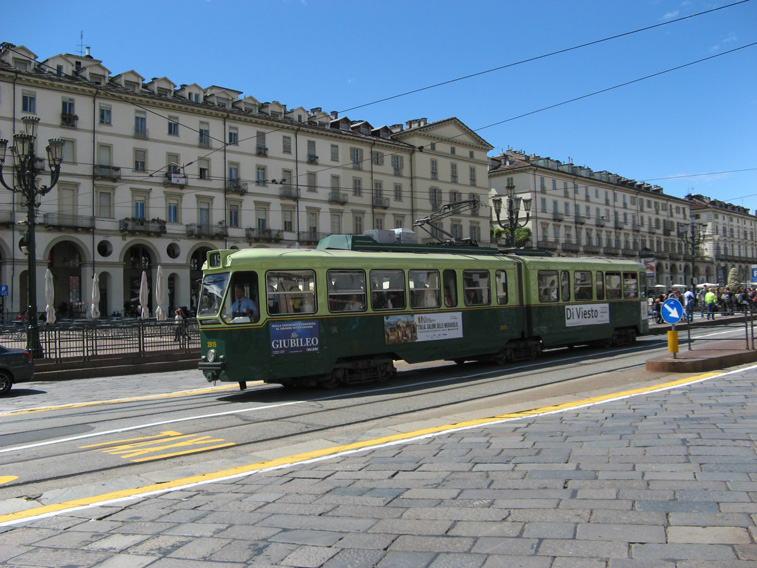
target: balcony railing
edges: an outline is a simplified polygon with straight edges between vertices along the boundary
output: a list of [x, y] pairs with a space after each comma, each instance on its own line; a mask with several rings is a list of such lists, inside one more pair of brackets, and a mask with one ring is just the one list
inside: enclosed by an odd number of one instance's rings
[[226, 181], [225, 187], [227, 193], [235, 193], [241, 195], [245, 195], [248, 190], [248, 186], [247, 182], [243, 182], [237, 179], [230, 179]]
[[165, 221], [151, 221], [141, 218], [127, 218], [119, 221], [119, 229], [123, 234], [124, 232], [133, 233], [158, 234], [162, 234], [166, 233], [166, 226]]
[[607, 223], [605, 219], [601, 218], [595, 218], [595, 222], [596, 226], [604, 227]]
[[54, 213], [45, 213], [43, 216], [43, 223], [46, 227], [67, 228], [90, 231], [94, 229], [95, 225], [95, 218], [92, 216], [84, 216]]
[[633, 257], [638, 256], [638, 251], [635, 249], [623, 248], [622, 251], [622, 255], [629, 258]]
[[565, 252], [572, 252], [574, 253], [579, 251], [581, 246], [576, 243], [568, 242], [566, 242], [562, 244], [562, 250]]
[[121, 179], [121, 169], [122, 168], [108, 165], [94, 165], [94, 173], [95, 177], [109, 179], [115, 181]]
[[298, 233], [298, 242], [305, 243], [317, 244], [321, 239], [328, 235], [327, 233], [323, 233], [315, 231], [303, 231]]
[[604, 247], [603, 252], [606, 255], [612, 256], [616, 256], [620, 255], [621, 251], [621, 249], [620, 248], [612, 247]]
[[61, 126], [76, 128], [78, 120], [78, 116], [74, 114], [68, 113], [61, 113]]
[[562, 213], [558, 212], [553, 212], [552, 215], [552, 219], [555, 221], [563, 221], [565, 217], [566, 216]]
[[282, 238], [282, 231], [268, 228], [264, 229], [252, 228], [245, 228], [245, 238], [251, 242], [279, 242]]
[[8, 209], [0, 209], [0, 225], [11, 225], [15, 224], [15, 216], [13, 211]]
[[557, 250], [559, 245], [556, 241], [552, 241], [541, 240], [537, 242], [537, 248], [544, 250]]
[[256, 148], [256, 155], [261, 156], [267, 156], [268, 154], [268, 149], [266, 146], [262, 145], [257, 145]]
[[584, 245], [584, 252], [588, 254], [599, 254], [601, 250], [601, 247], [597, 245], [592, 245], [586, 244], [588, 245]]
[[221, 239], [228, 236], [228, 229], [225, 224], [188, 224], [186, 227], [186, 233], [187, 237], [201, 239], [199, 238]]
[[167, 172], [164, 177], [164, 181], [163, 182], [164, 186], [175, 186], [184, 187], [187, 183], [187, 178], [185, 174], [177, 172]]
[[308, 154], [307, 157], [307, 163], [310, 164], [318, 164], [318, 156], [314, 154]]
[[389, 207], [389, 198], [381, 197], [374, 197], [373, 202], [373, 206], [376, 208], [383, 208], [385, 209]]
[[299, 192], [299, 188], [295, 187], [290, 184], [285, 184], [280, 187], [279, 192], [279, 197], [282, 199], [290, 199], [297, 200], [300, 196]]
[[580, 214], [575, 216], [574, 221], [577, 224], [585, 224], [586, 222], [586, 217]]
[[348, 202], [348, 192], [341, 192], [337, 190], [331, 190], [329, 194], [329, 203], [332, 203], [344, 205]]

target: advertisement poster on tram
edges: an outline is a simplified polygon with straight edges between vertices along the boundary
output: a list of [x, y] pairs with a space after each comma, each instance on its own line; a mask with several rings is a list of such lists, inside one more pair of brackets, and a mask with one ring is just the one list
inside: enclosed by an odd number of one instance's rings
[[443, 313], [429, 313], [409, 315], [385, 316], [384, 321], [385, 340], [386, 344], [406, 343], [458, 338], [463, 338], [462, 312], [445, 312]]
[[272, 355], [278, 355], [298, 353], [315, 353], [319, 352], [319, 327], [317, 321], [286, 321], [284, 322], [272, 322], [270, 329], [270, 346]]

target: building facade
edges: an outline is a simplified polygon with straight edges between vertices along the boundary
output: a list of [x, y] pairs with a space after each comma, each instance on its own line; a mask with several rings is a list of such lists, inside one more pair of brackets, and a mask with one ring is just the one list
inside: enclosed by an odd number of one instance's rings
[[[489, 175], [493, 195], [506, 195], [508, 186], [513, 186], [517, 196], [531, 199], [530, 217], [527, 225], [531, 232], [530, 246], [565, 255], [590, 255], [636, 259], [646, 264], [650, 283], [662, 287], [691, 284], [693, 276], [695, 282], [726, 284], [728, 268], [737, 267], [747, 283], [750, 264], [757, 262], [757, 246], [753, 240], [757, 218], [744, 208], [725, 204], [699, 196], [682, 199], [664, 194], [661, 187], [639, 182], [605, 171], [594, 171], [588, 168], [520, 152], [509, 150], [491, 159]], [[525, 221], [525, 212], [521, 208], [521, 222]], [[692, 239], [692, 221], [695, 229]]]
[[[145, 270], [154, 293], [155, 270], [161, 264], [167, 285], [166, 307], [193, 306], [206, 251], [219, 248], [315, 246], [320, 238], [331, 233], [359, 234], [372, 229], [408, 228], [449, 201], [476, 198], [486, 203], [489, 192], [487, 173], [491, 146], [454, 117], [436, 122], [419, 119], [396, 125], [377, 127], [318, 109], [290, 108], [279, 102], [263, 102], [228, 87], [175, 84], [166, 77], [146, 79], [133, 69], [114, 75], [101, 61], [87, 55], [60, 54], [41, 61], [28, 48], [6, 44], [0, 45], [0, 138], [12, 140], [24, 116], [39, 117], [38, 156], [49, 138], [62, 138], [65, 143], [60, 182], [40, 202], [37, 217], [37, 281], [41, 283], [46, 267], [53, 272], [58, 316], [82, 317], [90, 303], [93, 274], [99, 274], [100, 313], [136, 312], [140, 276]], [[0, 284], [8, 285], [3, 313], [19, 312], [28, 304], [24, 221], [27, 212], [12, 192], [0, 192]], [[475, 208], [443, 221], [447, 232], [479, 241], [489, 241], [489, 210]], [[12, 179], [8, 158], [4, 170], [5, 180]], [[45, 305], [38, 286], [37, 304]], [[151, 311], [157, 305], [151, 293]]]

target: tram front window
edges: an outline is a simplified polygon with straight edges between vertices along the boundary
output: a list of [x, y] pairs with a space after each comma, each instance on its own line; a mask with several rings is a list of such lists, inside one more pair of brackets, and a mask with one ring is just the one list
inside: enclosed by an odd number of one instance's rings
[[220, 274], [211, 274], [207, 275], [203, 278], [198, 308], [198, 317], [205, 317], [216, 316], [221, 308], [223, 295], [225, 291], [229, 277], [229, 273], [222, 273]]

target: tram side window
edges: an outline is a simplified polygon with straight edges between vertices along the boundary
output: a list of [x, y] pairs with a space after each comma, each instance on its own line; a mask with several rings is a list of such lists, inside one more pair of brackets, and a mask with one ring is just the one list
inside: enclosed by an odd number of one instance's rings
[[497, 270], [495, 276], [495, 284], [496, 288], [497, 304], [504, 305], [508, 303], [507, 277], [507, 273], [503, 270]]
[[561, 271], [561, 282], [560, 286], [561, 290], [561, 300], [564, 302], [570, 302], [570, 286], [569, 271]]
[[405, 279], [403, 270], [373, 270], [370, 272], [371, 292], [371, 306], [373, 310], [405, 309]]
[[408, 273], [408, 281], [410, 289], [410, 308], [436, 308], [440, 307], [440, 278], [438, 270], [410, 270]]
[[596, 296], [597, 300], [605, 300], [604, 283], [604, 276], [603, 272], [599, 271], [596, 274]]
[[489, 272], [485, 270], [463, 270], [463, 279], [465, 300], [465, 304], [469, 306], [474, 305], [490, 305], [490, 279]]
[[558, 292], [557, 281], [558, 275], [557, 271], [549, 270], [539, 270], [537, 276], [537, 283], [539, 294], [539, 301], [543, 303], [558, 302]]
[[638, 281], [640, 285], [640, 298], [648, 298], [648, 291], [646, 285], [646, 274], [643, 272], [639, 272], [638, 277]]
[[575, 301], [588, 301], [592, 300], [592, 276], [590, 271], [574, 271], [574, 285]]
[[259, 320], [258, 278], [257, 273], [250, 271], [240, 271], [232, 274], [232, 276], [227, 294], [223, 311], [223, 315], [225, 322], [233, 324], [255, 322]]
[[359, 311], [365, 311], [366, 307], [366, 280], [365, 273], [361, 270], [329, 270], [327, 274], [329, 311], [334, 312]]
[[637, 276], [635, 272], [623, 272], [623, 297], [626, 299], [634, 299], [638, 298], [638, 289]]
[[605, 283], [607, 299], [611, 300], [622, 299], [622, 285], [621, 274], [617, 272], [606, 272], [605, 277]]
[[311, 270], [288, 270], [284, 271], [269, 271], [266, 276], [267, 298], [268, 312], [272, 315], [295, 313], [314, 313], [316, 309], [316, 298], [315, 273]]
[[457, 305], [457, 292], [456, 271], [449, 269], [443, 271], [444, 291], [444, 305], [447, 307], [452, 307]]

